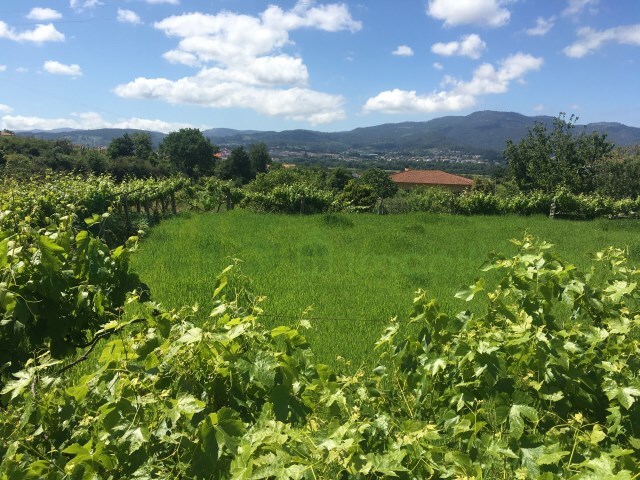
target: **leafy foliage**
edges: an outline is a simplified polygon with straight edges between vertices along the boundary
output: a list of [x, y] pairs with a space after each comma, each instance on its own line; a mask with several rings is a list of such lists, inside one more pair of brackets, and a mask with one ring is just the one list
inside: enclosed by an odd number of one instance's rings
[[304, 319], [296, 326], [266, 329], [260, 325], [260, 301], [245, 290], [231, 267], [221, 273], [214, 287], [217, 302], [207, 322], [193, 324], [194, 309], [167, 312], [153, 303], [137, 318], [112, 322], [103, 329], [104, 334], [129, 329], [127, 336], [115, 335], [106, 343], [95, 368], [80, 379], [55, 376], [56, 366], [45, 356], [30, 362], [2, 391], [7, 406], [0, 420], [0, 476], [52, 478], [325, 478], [595, 478], [630, 479], [640, 472], [640, 458], [634, 429], [640, 417], [637, 350], [639, 346], [638, 272], [628, 266], [622, 252], [611, 248], [594, 256], [593, 272], [581, 272], [555, 255], [549, 245], [525, 237], [515, 258], [493, 257], [483, 270], [501, 271], [502, 279], [492, 288], [481, 278], [457, 295], [473, 303], [484, 297], [484, 314], [447, 317], [423, 291], [416, 294], [412, 319], [420, 333], [400, 336], [398, 322], [392, 322], [376, 344], [381, 364], [371, 372], [344, 375], [314, 362], [302, 330], [311, 327]]
[[200, 130], [192, 128], [183, 128], [176, 132], [172, 132], [165, 137], [160, 145], [159, 152], [159, 156], [168, 160], [176, 172], [182, 173], [190, 177], [197, 177], [209, 175], [213, 173], [215, 166], [215, 160], [213, 155], [218, 149], [212, 145], [208, 139], [204, 136]]
[[528, 135], [517, 144], [508, 140], [504, 156], [508, 163], [511, 174], [522, 191], [527, 192], [539, 189], [549, 194], [561, 186], [575, 193], [591, 193], [595, 187], [595, 164], [609, 155], [614, 145], [606, 140], [606, 135], [595, 132], [587, 135], [584, 131], [576, 137], [573, 132], [577, 118], [572, 115], [567, 122], [562, 112], [554, 121], [552, 131], [548, 133], [546, 125], [538, 122], [528, 131]]

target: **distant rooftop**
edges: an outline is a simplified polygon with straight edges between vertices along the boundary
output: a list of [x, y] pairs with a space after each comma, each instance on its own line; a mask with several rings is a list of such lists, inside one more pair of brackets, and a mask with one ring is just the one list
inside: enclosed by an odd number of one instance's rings
[[451, 174], [438, 170], [405, 170], [405, 171], [391, 175], [391, 179], [395, 182], [401, 184], [405, 183], [410, 184], [439, 185], [448, 185], [469, 186], [473, 185], [474, 181], [464, 177]]

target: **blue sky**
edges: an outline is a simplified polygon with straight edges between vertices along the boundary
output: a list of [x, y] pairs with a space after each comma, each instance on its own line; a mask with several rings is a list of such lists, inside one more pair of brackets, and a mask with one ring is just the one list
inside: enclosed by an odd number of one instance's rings
[[561, 111], [580, 116], [580, 122], [615, 121], [640, 127], [640, 0], [360, 0], [337, 2], [318, 0], [34, 0], [3, 1], [0, 5], [0, 128], [29, 129], [126, 127], [170, 131], [183, 127], [279, 130], [302, 128], [335, 131], [392, 122], [427, 120], [446, 115], [464, 115], [479, 110], [515, 111], [528, 115], [556, 115]]

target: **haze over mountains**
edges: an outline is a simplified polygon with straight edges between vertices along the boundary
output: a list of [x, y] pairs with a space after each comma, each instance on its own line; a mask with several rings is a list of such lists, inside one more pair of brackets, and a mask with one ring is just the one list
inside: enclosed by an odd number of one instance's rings
[[[281, 132], [248, 130], [244, 131], [222, 128], [209, 129], [203, 132], [215, 145], [232, 146], [263, 142], [269, 147], [300, 149], [317, 152], [336, 153], [352, 150], [381, 153], [390, 152], [416, 152], [436, 148], [460, 150], [494, 157], [503, 151], [507, 140], [519, 141], [536, 122], [541, 122], [552, 128], [553, 116], [537, 116], [533, 117], [511, 112], [481, 111], [465, 116], [448, 116], [422, 122], [392, 123], [340, 132], [323, 132], [307, 130], [290, 130]], [[46, 139], [66, 138], [77, 144], [92, 146], [107, 146], [112, 139], [138, 130], [126, 129], [100, 129], [94, 130], [38, 131], [17, 133], [23, 135]], [[619, 123], [600, 122], [576, 126], [576, 133], [597, 131], [608, 134], [608, 139], [618, 146], [640, 144], [640, 128], [627, 126]], [[166, 135], [158, 132], [149, 132], [156, 147]]]

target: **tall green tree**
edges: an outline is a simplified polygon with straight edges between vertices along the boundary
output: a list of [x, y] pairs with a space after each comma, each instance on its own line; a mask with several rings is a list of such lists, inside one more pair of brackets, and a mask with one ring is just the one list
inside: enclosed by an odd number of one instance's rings
[[393, 181], [388, 173], [379, 168], [370, 168], [363, 173], [359, 180], [360, 183], [371, 186], [375, 194], [379, 198], [386, 198], [394, 196], [398, 190], [397, 184]]
[[330, 170], [327, 176], [326, 183], [327, 187], [333, 190], [342, 191], [345, 187], [349, 181], [353, 179], [353, 175], [350, 171], [343, 167], [338, 167]]
[[267, 146], [263, 143], [258, 143], [250, 145], [248, 153], [249, 158], [251, 167], [251, 177], [255, 178], [258, 173], [262, 173], [267, 171], [267, 167], [271, 162], [271, 158], [268, 152]]
[[536, 190], [552, 192], [559, 187], [565, 187], [575, 193], [588, 193], [595, 189], [595, 164], [610, 154], [614, 145], [606, 140], [606, 134], [581, 132], [579, 136], [575, 134], [575, 124], [578, 119], [572, 115], [567, 121], [563, 112], [553, 122], [553, 128], [550, 132], [544, 124], [537, 122], [524, 138], [517, 144], [509, 139], [504, 154], [510, 173], [520, 189], [525, 192]]
[[135, 152], [135, 146], [133, 141], [131, 137], [127, 132], [122, 137], [118, 137], [113, 139], [108, 146], [107, 150], [107, 154], [111, 159], [115, 159], [120, 157], [124, 157], [133, 156]]
[[191, 177], [196, 177], [213, 174], [215, 166], [215, 159], [214, 154], [218, 151], [218, 147], [212, 145], [199, 129], [191, 128], [185, 128], [171, 133], [165, 137], [160, 146], [159, 151], [160, 156], [168, 161], [174, 169]]
[[153, 150], [153, 146], [151, 134], [146, 132], [135, 132], [130, 135], [130, 137], [133, 143], [133, 154], [139, 159], [143, 160], [147, 160], [152, 158], [154, 153]]
[[228, 158], [220, 162], [219, 163], [216, 169], [216, 175], [223, 180], [232, 180], [239, 184], [243, 184], [249, 181], [252, 177], [252, 167], [250, 157], [246, 150], [241, 146], [234, 148]]

